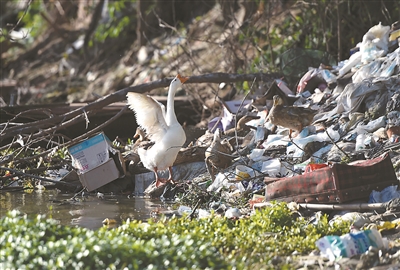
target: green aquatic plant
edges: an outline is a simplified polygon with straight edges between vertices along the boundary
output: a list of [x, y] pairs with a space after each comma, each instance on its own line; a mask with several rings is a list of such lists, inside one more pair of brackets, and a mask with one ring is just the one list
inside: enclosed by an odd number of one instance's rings
[[[293, 214], [285, 203], [275, 203], [270, 207], [259, 210], [249, 217], [237, 220], [231, 220], [213, 215], [209, 218], [191, 220], [187, 218], [173, 217], [168, 219], [164, 217], [157, 221], [150, 220], [146, 223], [139, 221], [127, 221], [122, 225], [114, 229], [102, 228], [95, 231], [83, 228], [58, 225], [57, 221], [40, 215], [32, 218], [15, 211], [10, 212], [0, 220], [0, 269], [25, 267], [32, 269], [44, 268], [115, 269], [185, 269], [247, 269], [253, 265], [266, 269], [277, 268], [276, 262], [272, 263], [276, 256], [289, 256], [293, 253], [306, 254], [315, 249], [315, 241], [326, 234], [335, 234], [340, 235], [348, 232], [349, 224], [343, 223], [333, 227], [329, 224], [326, 216], [322, 216], [315, 224]], [[291, 267], [287, 263], [279, 262], [279, 268]]]

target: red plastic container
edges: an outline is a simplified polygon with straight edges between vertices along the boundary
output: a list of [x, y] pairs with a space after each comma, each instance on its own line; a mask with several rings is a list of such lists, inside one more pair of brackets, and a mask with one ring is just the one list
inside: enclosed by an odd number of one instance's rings
[[315, 170], [323, 168], [328, 166], [327, 164], [321, 163], [315, 163], [311, 164], [308, 164], [305, 169], [305, 173], [310, 173]]

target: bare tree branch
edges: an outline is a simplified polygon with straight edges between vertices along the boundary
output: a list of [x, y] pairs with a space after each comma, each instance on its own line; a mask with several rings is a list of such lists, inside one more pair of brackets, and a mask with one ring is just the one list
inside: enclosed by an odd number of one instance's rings
[[[37, 132], [53, 126], [62, 124], [65, 121], [78, 117], [84, 120], [84, 114], [99, 110], [108, 105], [116, 102], [125, 101], [127, 92], [133, 92], [144, 93], [158, 88], [167, 87], [172, 79], [173, 78], [165, 78], [160, 80], [135, 86], [131, 86], [120, 90], [106, 96], [84, 106], [80, 108], [61, 115], [56, 115], [50, 118], [36, 121], [19, 126], [15, 126], [4, 129], [0, 135], [0, 143], [5, 140], [20, 134], [29, 134]], [[211, 73], [209, 74], [199, 75], [190, 77], [186, 84], [201, 83], [221, 83], [223, 82], [228, 83], [246, 81], [252, 81], [256, 78], [256, 81], [269, 81], [280, 76], [279, 74], [256, 73], [257, 74], [239, 74], [217, 73]], [[64, 123], [63, 125], [68, 125]]]

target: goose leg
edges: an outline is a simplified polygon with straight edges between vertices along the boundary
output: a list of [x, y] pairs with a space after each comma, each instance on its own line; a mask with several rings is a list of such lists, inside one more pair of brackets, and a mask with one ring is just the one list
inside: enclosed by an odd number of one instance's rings
[[175, 184], [175, 182], [172, 177], [172, 167], [170, 167], [172, 166], [168, 167], [169, 175], [169, 179], [168, 177], [167, 182], [172, 182], [170, 183]]
[[165, 179], [163, 179], [159, 178], [158, 174], [158, 170], [156, 166], [154, 169], [155, 177], [156, 177], [156, 181], [155, 185], [157, 188], [163, 184], [165, 184]]

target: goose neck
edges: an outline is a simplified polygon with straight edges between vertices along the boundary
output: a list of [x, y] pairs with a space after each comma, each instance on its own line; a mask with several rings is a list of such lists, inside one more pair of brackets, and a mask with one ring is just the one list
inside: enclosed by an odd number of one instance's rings
[[167, 101], [166, 118], [166, 122], [169, 126], [170, 125], [173, 123], [177, 122], [177, 120], [174, 108], [174, 101], [176, 89], [175, 89], [172, 87], [170, 87], [168, 94]]

